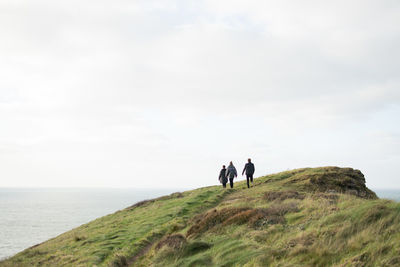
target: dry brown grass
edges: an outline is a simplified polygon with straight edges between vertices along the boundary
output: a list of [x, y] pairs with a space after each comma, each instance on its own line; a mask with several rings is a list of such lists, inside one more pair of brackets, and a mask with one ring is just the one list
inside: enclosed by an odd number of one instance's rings
[[183, 235], [179, 234], [175, 234], [167, 236], [163, 239], [156, 245], [156, 249], [158, 250], [165, 246], [170, 247], [168, 248], [178, 249], [182, 248], [186, 243], [186, 239]]
[[287, 199], [304, 199], [304, 195], [301, 194], [296, 191], [292, 190], [287, 190], [289, 191], [271, 191], [265, 192], [263, 198], [269, 201], [273, 201], [277, 200], [279, 201], [283, 201]]
[[194, 224], [188, 231], [186, 236], [190, 236], [205, 232], [210, 229], [217, 225], [221, 224], [225, 221], [234, 216], [244, 211], [250, 210], [252, 208], [226, 208], [219, 210], [215, 209], [204, 214], [201, 214], [195, 218]]
[[299, 210], [297, 202], [291, 201], [293, 202], [287, 202], [271, 205], [268, 209], [269, 213], [282, 216], [288, 213], [294, 212], [298, 212]]
[[287, 247], [294, 247], [296, 246], [309, 247], [312, 245], [313, 245], [317, 238], [316, 237], [314, 233], [302, 233], [302, 234], [293, 239], [292, 239], [287, 243]]
[[337, 203], [339, 199], [339, 195], [338, 194], [330, 193], [325, 193], [317, 192], [312, 195], [313, 200], [317, 200], [322, 198], [323, 199], [328, 200], [328, 203], [331, 204], [335, 204]]
[[259, 208], [255, 209], [251, 208], [224, 208], [220, 210], [215, 209], [199, 216], [192, 222], [193, 224], [187, 232], [187, 236], [189, 237], [198, 235], [218, 226], [225, 226], [235, 224], [239, 225], [247, 223], [250, 227], [257, 228], [270, 224], [282, 224], [286, 222], [284, 215], [291, 212], [295, 212], [299, 211], [297, 203], [293, 202], [289, 202], [287, 203], [282, 203], [273, 205], [267, 208]]

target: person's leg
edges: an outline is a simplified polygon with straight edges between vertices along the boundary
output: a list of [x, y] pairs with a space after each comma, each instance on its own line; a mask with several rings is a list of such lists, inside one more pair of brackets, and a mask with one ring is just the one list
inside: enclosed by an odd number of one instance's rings
[[252, 173], [250, 177], [251, 183], [253, 183], [253, 175]]
[[248, 188], [250, 188], [249, 183], [249, 178], [251, 178], [247, 175], [246, 174], [247, 184]]
[[226, 183], [223, 183], [223, 188], [226, 188]]
[[233, 178], [229, 178], [230, 184], [230, 188], [233, 188]]

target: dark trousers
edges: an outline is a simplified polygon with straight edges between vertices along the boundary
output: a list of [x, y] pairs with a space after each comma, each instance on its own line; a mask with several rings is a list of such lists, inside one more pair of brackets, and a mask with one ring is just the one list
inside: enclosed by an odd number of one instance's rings
[[250, 187], [249, 183], [249, 179], [253, 184], [253, 174], [249, 175], [246, 174], [247, 182], [248, 189]]
[[234, 178], [229, 178], [230, 186], [230, 188], [233, 188], [233, 182]]
[[225, 187], [226, 189], [226, 183], [222, 183], [224, 189]]

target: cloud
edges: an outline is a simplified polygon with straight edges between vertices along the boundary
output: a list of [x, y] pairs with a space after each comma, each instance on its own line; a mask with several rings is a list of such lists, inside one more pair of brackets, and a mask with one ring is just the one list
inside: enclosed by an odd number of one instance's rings
[[[168, 186], [164, 177], [173, 174], [175, 183], [188, 186], [212, 183], [214, 170], [223, 162], [233, 159], [238, 162], [252, 154], [261, 162], [259, 170], [267, 171], [321, 164], [353, 164], [364, 166], [360, 157], [371, 163], [375, 159], [388, 159], [389, 166], [397, 155], [388, 144], [379, 145], [380, 138], [364, 137], [364, 133], [379, 126], [383, 135], [394, 136], [400, 131], [395, 125], [400, 101], [399, 87], [400, 35], [398, 13], [400, 6], [396, 1], [338, 1], [331, 3], [316, 1], [172, 1], [115, 1], [112, 5], [106, 1], [71, 1], [64, 3], [53, 1], [18, 1], [0, 2], [0, 33], [4, 41], [0, 43], [0, 120], [3, 128], [0, 134], [0, 154], [5, 164], [2, 175], [12, 177], [5, 184], [72, 185], [137, 185], [143, 177], [152, 177], [141, 184]], [[369, 149], [377, 152], [371, 158], [364, 156]], [[368, 164], [367, 172], [376, 173], [373, 164]]]

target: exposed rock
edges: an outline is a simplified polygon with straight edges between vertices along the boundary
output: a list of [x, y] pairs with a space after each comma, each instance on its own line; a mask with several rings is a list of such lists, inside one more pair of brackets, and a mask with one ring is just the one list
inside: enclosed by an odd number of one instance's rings
[[319, 192], [336, 193], [348, 193], [359, 197], [371, 199], [376, 199], [377, 197], [375, 193], [366, 187], [365, 182], [365, 178], [361, 171], [350, 168], [328, 167], [315, 169], [310, 172], [304, 172], [294, 176], [287, 183], [293, 184], [293, 180], [300, 185], [302, 189]]

